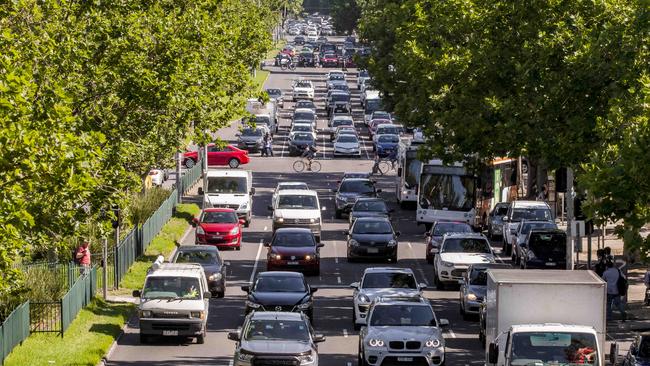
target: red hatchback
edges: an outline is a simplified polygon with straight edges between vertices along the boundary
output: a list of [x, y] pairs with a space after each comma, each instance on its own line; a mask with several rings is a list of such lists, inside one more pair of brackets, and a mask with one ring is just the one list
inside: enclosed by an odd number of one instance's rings
[[[239, 149], [237, 147], [230, 145], [220, 147], [214, 144], [209, 144], [207, 153], [208, 157], [208, 166], [228, 166], [232, 168], [236, 168], [240, 165], [249, 163], [250, 159], [248, 155], [248, 151]], [[198, 155], [199, 151], [186, 151], [183, 156], [183, 165], [188, 169], [193, 167], [199, 160]]]
[[214, 245], [220, 248], [234, 248], [239, 251], [241, 246], [242, 227], [244, 220], [237, 217], [235, 210], [226, 208], [205, 208], [199, 218], [194, 218], [193, 222], [196, 227], [196, 235], [195, 244], [203, 244]]
[[305, 272], [314, 275], [320, 275], [320, 248], [325, 245], [321, 243], [317, 243], [313, 234], [310, 229], [304, 228], [280, 228], [275, 231], [271, 243], [264, 243], [268, 247], [267, 266], [267, 271], [280, 270], [289, 270]]

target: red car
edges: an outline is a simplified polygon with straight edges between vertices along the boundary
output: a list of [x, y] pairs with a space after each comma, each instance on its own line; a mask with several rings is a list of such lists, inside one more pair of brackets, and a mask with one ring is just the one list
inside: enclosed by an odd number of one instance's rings
[[333, 53], [325, 53], [321, 58], [321, 66], [326, 67], [338, 67], [339, 63], [339, 60], [337, 55]]
[[305, 272], [316, 276], [320, 274], [320, 256], [319, 249], [325, 245], [317, 242], [312, 232], [307, 228], [281, 228], [276, 230], [270, 243], [264, 243], [268, 249], [267, 262], [267, 271], [280, 270], [292, 270]]
[[242, 226], [245, 220], [237, 218], [236, 210], [225, 208], [205, 208], [198, 219], [194, 217], [193, 222], [196, 227], [196, 235], [195, 244], [202, 244], [214, 245], [220, 248], [234, 248], [239, 251], [241, 247]]
[[[250, 159], [248, 155], [248, 151], [239, 149], [237, 147], [230, 145], [220, 147], [214, 144], [208, 144], [208, 166], [224, 166], [226, 165], [232, 168], [236, 168], [240, 165], [249, 163]], [[183, 165], [188, 169], [193, 167], [199, 160], [198, 156], [199, 152], [197, 151], [186, 151], [183, 156]]]

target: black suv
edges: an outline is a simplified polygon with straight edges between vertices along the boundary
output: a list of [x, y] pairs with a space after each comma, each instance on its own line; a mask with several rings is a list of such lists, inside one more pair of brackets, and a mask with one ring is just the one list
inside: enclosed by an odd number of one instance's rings
[[287, 272], [276, 271], [272, 272], [260, 272], [252, 285], [247, 285], [240, 287], [244, 292], [248, 293], [245, 310], [247, 314], [253, 311], [278, 311], [301, 312], [305, 313], [310, 319], [313, 319], [313, 294], [317, 289], [309, 286], [306, 282], [303, 274], [296, 272]]
[[381, 191], [381, 189], [375, 189], [374, 182], [369, 179], [361, 178], [348, 178], [341, 181], [338, 188], [332, 190], [335, 194], [335, 215], [338, 219], [342, 218], [343, 213], [349, 213], [352, 207], [358, 198], [365, 197], [376, 197]]
[[401, 233], [394, 230], [390, 221], [387, 217], [360, 217], [353, 222], [351, 229], [344, 232], [347, 236], [347, 261], [351, 262], [357, 259], [382, 259], [397, 263], [398, 243], [397, 238]]

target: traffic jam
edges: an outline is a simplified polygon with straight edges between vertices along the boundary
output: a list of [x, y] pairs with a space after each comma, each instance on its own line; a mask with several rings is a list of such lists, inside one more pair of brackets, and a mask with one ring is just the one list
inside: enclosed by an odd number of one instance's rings
[[[566, 233], [558, 227], [554, 210], [544, 201], [511, 200], [482, 193], [479, 175], [462, 162], [444, 164], [440, 159], [420, 160], [418, 152], [428, 139], [420, 130], [407, 128], [382, 106], [382, 95], [372, 87], [372, 75], [353, 64], [356, 56], [370, 51], [352, 36], [336, 37], [326, 16], [313, 16], [286, 22], [290, 41], [267, 68], [290, 78], [285, 87], [267, 87], [268, 101], [249, 99], [246, 109], [252, 117], [243, 119], [235, 137], [224, 146], [213, 143], [206, 148], [207, 165], [197, 194], [203, 205], [200, 215], [193, 219], [192, 243], [179, 245], [171, 259], [158, 258], [134, 297], [138, 297], [139, 343], [155, 345], [177, 336], [204, 345], [212, 335], [211, 319], [225, 316], [221, 309], [243, 309], [242, 319], [233, 329], [220, 329], [228, 338], [217, 345], [232, 356], [224, 364], [239, 366], [291, 365], [426, 366], [478, 364], [493, 365], [604, 365], [617, 356], [616, 344], [606, 337], [605, 282], [591, 271], [566, 271]], [[333, 322], [345, 330], [340, 342], [353, 351], [354, 357], [328, 358], [318, 351], [332, 343]], [[273, 180], [274, 186], [257, 184], [274, 174], [246, 168], [267, 157], [281, 159], [286, 169]], [[251, 278], [231, 278], [237, 260], [251, 245], [252, 257], [244, 263]], [[198, 152], [186, 152], [182, 163], [187, 170], [204, 161]], [[318, 307], [336, 290], [336, 310]], [[264, 190], [271, 197], [267, 205], [254, 204]], [[472, 346], [459, 356], [458, 336]], [[348, 284], [326, 263], [344, 268]], [[319, 317], [325, 310], [337, 320]], [[261, 218], [267, 221], [254, 230]]]

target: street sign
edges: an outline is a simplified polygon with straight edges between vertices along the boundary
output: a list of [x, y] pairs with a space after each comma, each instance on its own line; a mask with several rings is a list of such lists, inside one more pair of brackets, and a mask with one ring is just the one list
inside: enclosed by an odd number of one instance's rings
[[581, 220], [575, 220], [577, 221], [573, 221], [573, 224], [571, 232], [572, 237], [581, 237], [585, 236], [585, 221]]

